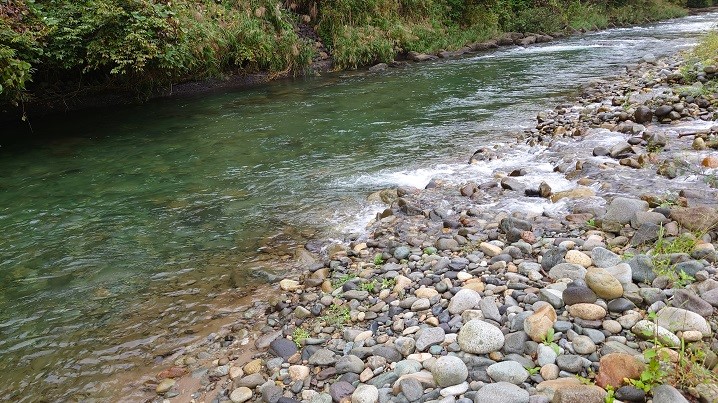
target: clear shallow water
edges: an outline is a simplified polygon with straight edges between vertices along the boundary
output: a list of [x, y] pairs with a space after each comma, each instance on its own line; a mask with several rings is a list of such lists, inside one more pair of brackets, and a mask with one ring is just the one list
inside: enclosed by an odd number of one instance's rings
[[[417, 65], [380, 74], [348, 73], [303, 80], [279, 82], [256, 88], [189, 99], [167, 100], [134, 107], [92, 111], [34, 121], [32, 134], [16, 129], [24, 140], [0, 142], [0, 381], [0, 399], [16, 401], [57, 400], [102, 394], [102, 380], [114, 372], [131, 369], [164, 352], [176, 337], [218, 308], [212, 298], [231, 286], [227, 273], [240, 267], [252, 272], [267, 237], [283, 232], [290, 243], [295, 228], [312, 228], [329, 235], [359, 229], [377, 208], [364, 202], [367, 192], [398, 185], [424, 186], [433, 176], [459, 182], [487, 174], [479, 168], [467, 170], [465, 163], [477, 147], [510, 139], [510, 132], [531, 125], [536, 112], [554, 106], [592, 78], [616, 73], [648, 52], [660, 56], [687, 47], [714, 24], [716, 13], [643, 27], [611, 30], [526, 48], [514, 47], [455, 60]], [[525, 151], [519, 148], [506, 160], [521, 161]]]

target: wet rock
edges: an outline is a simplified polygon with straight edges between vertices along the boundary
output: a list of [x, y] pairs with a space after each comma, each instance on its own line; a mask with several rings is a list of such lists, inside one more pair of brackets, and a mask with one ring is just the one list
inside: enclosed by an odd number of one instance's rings
[[164, 379], [156, 386], [155, 390], [157, 394], [164, 394], [168, 392], [176, 383], [175, 379], [167, 378], [165, 379]]
[[666, 117], [673, 110], [672, 106], [668, 105], [662, 105], [658, 107], [657, 107], [654, 112], [655, 116], [660, 119]]
[[636, 110], [634, 113], [634, 121], [639, 124], [650, 123], [653, 117], [653, 112], [648, 107], [641, 105]]

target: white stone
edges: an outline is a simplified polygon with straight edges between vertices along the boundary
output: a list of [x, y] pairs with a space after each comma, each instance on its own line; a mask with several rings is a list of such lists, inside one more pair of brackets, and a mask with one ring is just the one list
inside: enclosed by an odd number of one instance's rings
[[463, 325], [459, 332], [457, 340], [462, 351], [474, 354], [485, 354], [500, 350], [503, 346], [505, 341], [505, 337], [501, 330], [495, 326], [480, 320], [474, 319]]
[[374, 385], [360, 384], [352, 394], [351, 401], [353, 403], [374, 403], [378, 402], [379, 398], [378, 390]]
[[234, 403], [242, 403], [247, 401], [252, 398], [252, 392], [249, 388], [245, 387], [239, 387], [233, 391], [230, 395], [230, 400]]

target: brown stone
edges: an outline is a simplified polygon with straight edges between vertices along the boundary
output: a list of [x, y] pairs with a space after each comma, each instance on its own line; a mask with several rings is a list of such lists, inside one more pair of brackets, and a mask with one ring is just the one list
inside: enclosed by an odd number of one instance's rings
[[559, 390], [572, 387], [578, 386], [582, 385], [579, 379], [575, 377], [568, 377], [566, 378], [560, 378], [553, 380], [547, 380], [540, 383], [536, 386], [536, 390], [541, 394], [545, 396], [551, 401], [554, 397], [555, 393]]
[[576, 199], [580, 199], [587, 198], [595, 196], [595, 191], [590, 188], [581, 186], [574, 189], [554, 193], [550, 198], [552, 202], [556, 202], [564, 198]]
[[712, 168], [718, 168], [718, 157], [712, 156], [708, 156], [703, 159], [701, 164], [703, 167]]
[[187, 373], [187, 369], [180, 367], [171, 367], [162, 371], [157, 374], [157, 379], [160, 380], [168, 378], [177, 378], [182, 376], [186, 374]]
[[718, 227], [718, 211], [714, 208], [706, 206], [698, 206], [696, 207], [673, 207], [671, 210], [671, 218], [684, 228], [695, 231], [706, 231]]
[[635, 357], [624, 353], [611, 353], [600, 358], [600, 368], [596, 380], [596, 384], [604, 389], [608, 385], [616, 389], [623, 385], [625, 378], [631, 379], [635, 379], [639, 378], [641, 373], [644, 369], [645, 365]]
[[540, 342], [545, 338], [548, 331], [554, 324], [557, 320], [557, 316], [553, 307], [547, 304], [538, 309], [524, 321], [524, 330], [534, 342]]
[[552, 400], [552, 403], [605, 403], [606, 391], [599, 387], [594, 385], [584, 385], [582, 384], [574, 386], [560, 389], [556, 391]]

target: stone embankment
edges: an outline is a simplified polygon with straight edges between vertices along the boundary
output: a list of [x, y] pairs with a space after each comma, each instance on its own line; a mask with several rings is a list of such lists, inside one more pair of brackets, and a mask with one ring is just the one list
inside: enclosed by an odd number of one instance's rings
[[[708, 84], [716, 71], [711, 65], [693, 73], [693, 80], [686, 82], [679, 60], [658, 60], [648, 55], [623, 76], [590, 84], [575, 103], [539, 114], [536, 127], [519, 135], [520, 142], [540, 151], [574, 187], [555, 193], [548, 182], [528, 183], [522, 168], [458, 186], [434, 181], [425, 189], [402, 188], [383, 191], [374, 196], [387, 202], [387, 207], [369, 227], [366, 234], [346, 244], [326, 244], [322, 256], [295, 277], [281, 280], [269, 301], [254, 304], [246, 321], [221, 329], [200, 346], [189, 347], [172, 356], [166, 369], [145, 385], [157, 401], [308, 402], [435, 402], [450, 403], [515, 402], [598, 403], [609, 401], [668, 403], [718, 400], [718, 321], [717, 239], [718, 218], [715, 170], [718, 165], [718, 128], [712, 126], [718, 103]], [[547, 208], [541, 213], [504, 210], [500, 201], [528, 197]], [[487, 165], [512, 144], [481, 148], [470, 161]]]

